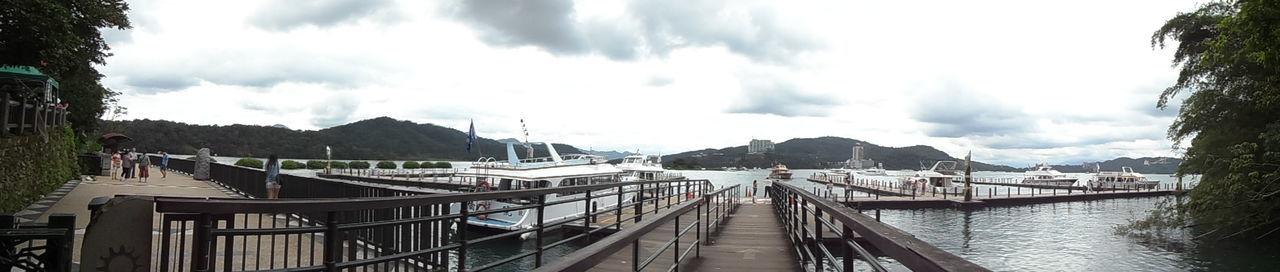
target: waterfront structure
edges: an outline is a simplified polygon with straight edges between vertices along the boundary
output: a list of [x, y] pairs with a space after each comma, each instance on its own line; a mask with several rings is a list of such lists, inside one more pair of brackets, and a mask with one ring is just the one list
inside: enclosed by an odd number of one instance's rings
[[774, 151], [774, 143], [770, 140], [765, 140], [753, 139], [749, 142], [748, 149], [748, 154], [762, 154]]

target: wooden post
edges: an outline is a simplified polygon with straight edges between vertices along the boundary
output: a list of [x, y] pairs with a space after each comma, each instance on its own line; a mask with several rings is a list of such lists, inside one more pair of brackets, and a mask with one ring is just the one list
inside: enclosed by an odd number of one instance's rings
[[18, 121], [17, 125], [18, 125], [15, 135], [21, 135], [24, 133], [26, 122], [26, 115], [27, 109], [25, 103], [19, 101], [18, 106], [19, 110]]
[[5, 137], [9, 133], [10, 111], [10, 94], [6, 92], [3, 94], [3, 98], [0, 102], [0, 137]]

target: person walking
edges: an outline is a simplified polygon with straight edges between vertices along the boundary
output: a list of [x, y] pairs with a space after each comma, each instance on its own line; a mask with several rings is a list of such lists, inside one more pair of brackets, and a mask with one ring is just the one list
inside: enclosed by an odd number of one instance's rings
[[111, 158], [111, 180], [119, 180], [123, 177], [117, 175], [122, 175], [121, 170], [122, 165], [122, 161], [121, 154], [117, 151], [112, 153]]
[[139, 159], [138, 170], [139, 174], [140, 182], [144, 183], [148, 182], [149, 175], [150, 161], [149, 157], [144, 151], [139, 154]]
[[751, 193], [752, 203], [755, 204], [756, 202], [756, 195], [758, 192], [758, 180], [753, 180], [752, 192]]
[[279, 175], [280, 167], [277, 155], [273, 154], [268, 156], [269, 157], [264, 167], [266, 174], [265, 187], [266, 185], [267, 195], [268, 199], [277, 199], [279, 192], [282, 186], [279, 181]]
[[132, 156], [126, 151], [122, 151], [119, 155], [121, 156], [122, 162], [122, 180], [127, 180], [131, 177], [133, 168], [134, 166], [134, 162]]
[[161, 159], [159, 169], [163, 179], [167, 177], [167, 165], [169, 161], [169, 156], [170, 155], [165, 152], [161, 151], [158, 153], [161, 155]]

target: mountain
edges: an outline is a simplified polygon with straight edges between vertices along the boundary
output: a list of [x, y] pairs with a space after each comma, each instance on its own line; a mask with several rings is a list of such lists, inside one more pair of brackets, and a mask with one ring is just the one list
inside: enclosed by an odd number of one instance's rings
[[1089, 172], [1094, 172], [1096, 168], [1105, 171], [1120, 171], [1122, 167], [1130, 167], [1139, 173], [1154, 174], [1171, 174], [1176, 173], [1178, 167], [1182, 160], [1177, 158], [1165, 157], [1149, 157], [1135, 158], [1121, 157], [1115, 159], [1099, 162], [1088, 162], [1078, 165], [1052, 165], [1053, 168], [1062, 172], [1080, 173]]
[[640, 153], [634, 153], [626, 151], [618, 152], [620, 151], [604, 151], [586, 150], [584, 151], [586, 154], [593, 155], [602, 156], [611, 161], [613, 160], [620, 159], [627, 156], [632, 155], [636, 155]]
[[[465, 132], [432, 124], [421, 124], [384, 117], [380, 117], [314, 131], [293, 130], [266, 126], [236, 125], [222, 126], [196, 125], [160, 120], [102, 121], [98, 131], [102, 133], [115, 132], [125, 134], [135, 140], [128, 145], [148, 151], [163, 151], [179, 154], [194, 154], [200, 147], [209, 147], [214, 154], [225, 156], [252, 157], [265, 157], [270, 154], [293, 158], [312, 158], [321, 159], [325, 157], [325, 146], [331, 146], [334, 159], [455, 160], [473, 161], [481, 157], [493, 156], [501, 160], [506, 158], [505, 144], [487, 138], [478, 138], [471, 153], [466, 150], [467, 136]], [[553, 144], [560, 154], [581, 153], [577, 148], [562, 144]], [[545, 146], [535, 146], [535, 156], [546, 156]]]
[[[918, 169], [923, 165], [927, 167], [940, 160], [962, 161], [932, 147], [920, 145], [904, 147], [886, 147], [859, 140], [836, 137], [821, 137], [817, 138], [798, 138], [775, 144], [775, 151], [763, 154], [748, 154], [746, 145], [716, 149], [707, 149], [662, 156], [666, 166], [676, 168], [695, 166], [708, 168], [731, 167], [757, 167], [764, 168], [771, 167], [774, 162], [785, 164], [792, 168], [806, 168], [811, 169], [824, 168], [833, 162], [840, 162], [850, 159], [853, 145], [862, 143], [866, 157], [874, 160], [888, 169]], [[973, 165], [974, 171], [1017, 171], [1014, 167], [988, 164], [975, 161]]]

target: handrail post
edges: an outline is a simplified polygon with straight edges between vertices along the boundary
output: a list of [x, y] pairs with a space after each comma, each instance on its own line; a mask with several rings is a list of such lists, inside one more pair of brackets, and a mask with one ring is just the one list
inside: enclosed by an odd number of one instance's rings
[[843, 244], [843, 255], [844, 262], [843, 271], [854, 271], [853, 266], [854, 259], [853, 255], [855, 250], [848, 243], [855, 242], [854, 237], [852, 229], [847, 225], [842, 224], [843, 229], [842, 240], [846, 242]]
[[[460, 207], [460, 216], [458, 224], [458, 231], [457, 233], [460, 238], [459, 241], [460, 246], [458, 250], [458, 263], [457, 268], [459, 272], [466, 272], [466, 254], [468, 242], [466, 233], [469, 219], [470, 216], [469, 209], [471, 201], [464, 201], [459, 203]], [[541, 257], [541, 246], [539, 242], [537, 250], [538, 256]], [[539, 231], [538, 239], [540, 243], [541, 240], [541, 233]], [[541, 210], [538, 215], [539, 221], [541, 221]]]
[[584, 209], [584, 213], [583, 224], [584, 230], [587, 234], [585, 238], [588, 243], [592, 242], [591, 241], [590, 233], [591, 229], [591, 225], [595, 220], [594, 210], [592, 209], [591, 200], [592, 198], [590, 189], [585, 192]]
[[539, 195], [538, 200], [538, 205], [536, 209], [537, 213], [537, 229], [535, 242], [536, 246], [535, 257], [535, 267], [539, 267], [542, 266], [542, 261], [544, 253], [543, 251], [545, 224], [545, 218], [544, 214], [546, 199], [546, 195]]
[[211, 233], [212, 223], [211, 215], [201, 213], [195, 224], [195, 228], [193, 234], [192, 251], [192, 271], [210, 271], [211, 255], [210, 249], [213, 247], [212, 231]]
[[326, 215], [326, 228], [324, 238], [324, 244], [323, 261], [327, 271], [337, 271], [336, 262], [338, 253], [341, 248], [338, 232], [337, 219], [337, 213], [334, 211], [329, 211]]
[[635, 196], [635, 201], [632, 203], [634, 211], [634, 218], [633, 223], [637, 223], [642, 220], [644, 201], [644, 183], [640, 184]]
[[618, 186], [617, 189], [617, 200], [615, 209], [615, 230], [620, 230], [622, 223], [621, 214], [622, 216], [622, 211], [625, 189], [626, 186]]
[[45, 260], [50, 262], [47, 267], [50, 271], [70, 271], [75, 242], [75, 214], [59, 213], [50, 216], [48, 220], [48, 227], [53, 228], [62, 228], [66, 230], [62, 236], [58, 238], [48, 240], [49, 249], [45, 250], [49, 258]]
[[681, 251], [680, 248], [680, 232], [683, 227], [680, 223], [680, 217], [678, 214], [674, 219], [675, 228], [673, 228], [674, 234], [674, 242], [672, 250], [673, 254], [673, 264], [674, 270], [672, 271], [679, 272], [680, 256]]
[[702, 226], [703, 219], [702, 209], [704, 208], [705, 198], [693, 200], [699, 202], [695, 208], [695, 234], [696, 234], [694, 243], [697, 248], [695, 250], [695, 256], [700, 257], [700, 252], [702, 241]]
[[824, 257], [818, 249], [823, 241], [823, 232], [825, 231], [824, 226], [821, 221], [822, 217], [822, 210], [816, 207], [814, 209], [814, 221], [815, 237], [814, 250], [816, 259], [815, 262], [815, 271], [823, 271]]

